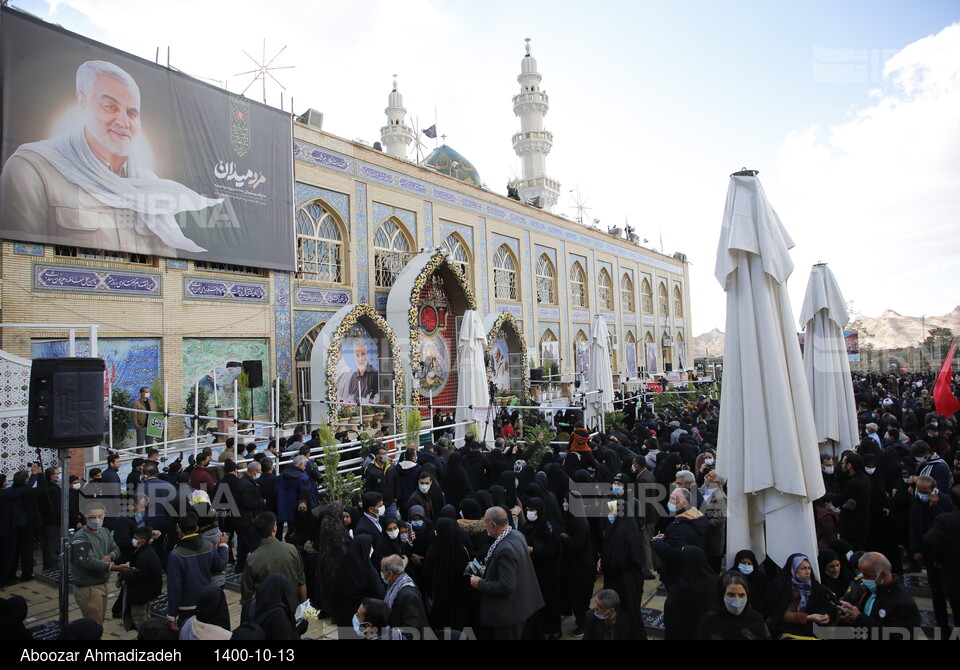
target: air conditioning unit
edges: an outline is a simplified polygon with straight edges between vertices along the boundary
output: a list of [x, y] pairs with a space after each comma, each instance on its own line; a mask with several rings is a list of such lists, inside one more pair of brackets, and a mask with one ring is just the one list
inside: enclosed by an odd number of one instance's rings
[[323, 113], [310, 107], [300, 118], [299, 120], [307, 125], [320, 130], [322, 129], [323, 119]]
[[619, 339], [617, 334], [610, 334], [609, 338], [611, 339], [609, 341], [611, 349], [618, 349], [619, 345]]
[[672, 257], [683, 262], [687, 262], [687, 255], [683, 253], [679, 252], [675, 252]]

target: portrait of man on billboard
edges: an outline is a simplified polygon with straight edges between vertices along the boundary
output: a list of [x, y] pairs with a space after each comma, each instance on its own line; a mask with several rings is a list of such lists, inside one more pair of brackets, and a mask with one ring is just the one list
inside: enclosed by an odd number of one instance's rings
[[510, 387], [508, 347], [505, 338], [500, 338], [494, 341], [492, 348], [492, 382], [500, 389], [509, 389]]
[[83, 126], [55, 138], [22, 144], [7, 161], [0, 176], [0, 216], [5, 230], [19, 230], [47, 243], [161, 256], [177, 256], [177, 250], [200, 252], [208, 251], [185, 236], [175, 216], [184, 212], [195, 212], [221, 204], [224, 200], [208, 198], [175, 181], [161, 178], [145, 166], [139, 149], [143, 122], [150, 110], [142, 110], [139, 85], [125, 70], [107, 61], [95, 60], [82, 63], [77, 70], [75, 94]]
[[368, 342], [364, 337], [344, 339], [338, 370], [337, 391], [338, 399], [346, 403], [355, 404], [362, 402], [365, 404], [379, 402], [379, 391], [377, 361], [375, 347], [372, 341]]

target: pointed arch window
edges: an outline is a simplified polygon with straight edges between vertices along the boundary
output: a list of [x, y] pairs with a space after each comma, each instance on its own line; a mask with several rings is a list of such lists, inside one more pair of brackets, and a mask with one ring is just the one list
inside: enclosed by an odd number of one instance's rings
[[669, 302], [668, 293], [665, 285], [661, 283], [658, 288], [658, 296], [660, 316], [669, 316], [670, 312], [669, 307]]
[[675, 286], [673, 290], [674, 316], [680, 318], [684, 317], [683, 301], [682, 294], [679, 287]]
[[513, 300], [519, 300], [517, 276], [517, 262], [506, 244], [499, 246], [494, 256], [494, 272], [495, 294], [496, 299]]
[[632, 313], [636, 311], [635, 306], [634, 286], [631, 278], [628, 274], [624, 274], [621, 278], [620, 286], [621, 296], [621, 304], [624, 311]]
[[611, 311], [614, 309], [614, 300], [612, 284], [612, 279], [606, 269], [602, 269], [598, 278], [598, 296], [600, 309]]
[[449, 256], [453, 264], [460, 268], [465, 277], [469, 278], [471, 261], [469, 251], [461, 238], [455, 234], [450, 234], [445, 241], [445, 245], [449, 251]]
[[570, 272], [571, 296], [572, 306], [577, 307], [588, 307], [587, 296], [586, 274], [579, 262], [574, 262]]
[[545, 304], [552, 305], [557, 304], [556, 277], [556, 273], [553, 264], [547, 254], [543, 254], [538, 258], [537, 269], [537, 294], [538, 302]]
[[375, 281], [377, 288], [389, 288], [393, 286], [399, 273], [412, 257], [411, 248], [411, 241], [404, 227], [395, 220], [391, 218], [383, 221], [377, 229], [374, 236]]
[[299, 207], [296, 215], [298, 262], [298, 274], [300, 278], [329, 283], [344, 283], [344, 236], [342, 227], [331, 212], [318, 200]]
[[645, 277], [641, 284], [641, 305], [642, 313], [647, 314], [653, 314], [653, 292], [649, 281]]

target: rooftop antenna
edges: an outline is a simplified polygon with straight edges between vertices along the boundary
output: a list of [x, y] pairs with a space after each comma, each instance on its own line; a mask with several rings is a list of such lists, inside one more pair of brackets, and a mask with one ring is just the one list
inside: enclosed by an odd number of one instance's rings
[[266, 57], [266, 41], [264, 38], [263, 45], [263, 55], [260, 61], [251, 56], [244, 50], [241, 51], [257, 65], [257, 69], [239, 73], [233, 76], [242, 76], [254, 74], [254, 78], [240, 94], [244, 96], [251, 86], [259, 80], [262, 82], [262, 99], [264, 104], [267, 104], [266, 84], [268, 77], [274, 81], [281, 89], [286, 90], [286, 88], [272, 75], [271, 71], [282, 69], [292, 69], [296, 66], [272, 66], [272, 64], [283, 52], [287, 46], [282, 47], [273, 58], [268, 61]]
[[569, 191], [569, 193], [577, 193], [574, 197], [575, 208], [577, 212], [576, 219], [577, 223], [584, 225], [584, 214], [593, 208], [591, 208], [586, 206], [588, 199], [586, 198], [582, 198], [578, 186], [576, 188]]

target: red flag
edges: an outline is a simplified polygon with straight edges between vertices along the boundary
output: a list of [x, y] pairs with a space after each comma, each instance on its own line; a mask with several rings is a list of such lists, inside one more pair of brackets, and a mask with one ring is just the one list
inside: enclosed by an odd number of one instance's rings
[[933, 393], [935, 406], [937, 413], [946, 417], [950, 417], [960, 409], [960, 403], [952, 392], [951, 385], [953, 373], [952, 372], [952, 362], [955, 352], [957, 344], [955, 339], [945, 359], [937, 378]]

